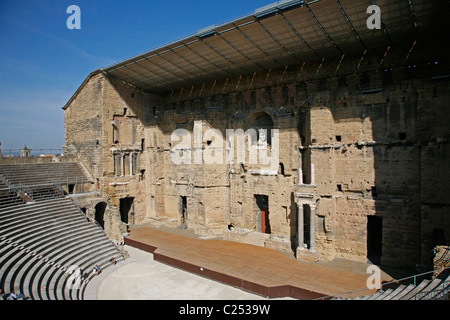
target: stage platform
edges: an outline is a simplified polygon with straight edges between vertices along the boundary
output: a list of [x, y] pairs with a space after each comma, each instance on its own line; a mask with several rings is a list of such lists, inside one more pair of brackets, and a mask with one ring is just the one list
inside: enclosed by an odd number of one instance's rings
[[[152, 253], [155, 260], [210, 279], [214, 280], [263, 296], [270, 298], [292, 297], [297, 299], [308, 300], [341, 293], [365, 289], [368, 276], [360, 273], [354, 273], [311, 263], [302, 262], [289, 257], [281, 252], [276, 250], [232, 241], [196, 239], [196, 238], [162, 230], [149, 226], [132, 226], [129, 235], [124, 240], [127, 245]], [[360, 294], [367, 294], [372, 291], [365, 291]]]

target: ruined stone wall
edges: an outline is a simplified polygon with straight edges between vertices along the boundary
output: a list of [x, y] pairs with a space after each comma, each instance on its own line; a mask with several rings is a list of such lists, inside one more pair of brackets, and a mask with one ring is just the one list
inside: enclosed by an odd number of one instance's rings
[[[183, 222], [181, 212], [185, 200], [185, 225], [204, 236], [226, 231], [231, 223], [236, 230], [261, 232], [261, 211], [254, 196], [267, 195], [271, 236], [263, 239], [262, 245], [295, 251], [297, 240], [298, 204], [304, 196], [315, 206], [314, 226], [316, 250], [312, 255], [314, 259], [330, 260], [340, 258], [366, 262], [368, 253], [368, 218], [374, 216], [382, 218], [382, 248], [381, 263], [405, 267], [429, 262], [436, 229], [442, 229], [446, 239], [450, 239], [449, 204], [446, 196], [449, 190], [448, 147], [449, 132], [444, 119], [448, 118], [449, 79], [431, 80], [430, 65], [417, 54], [405, 59], [411, 47], [399, 46], [390, 50], [372, 51], [363, 55], [334, 60], [309, 62], [268, 72], [254, 73], [193, 85], [158, 96], [103, 75], [91, 79], [66, 112], [66, 144], [73, 144], [79, 151], [79, 156], [100, 180], [104, 196], [118, 209], [121, 198], [134, 197], [134, 211], [130, 223], [161, 221], [177, 227]], [[201, 121], [200, 131], [204, 135], [209, 128], [219, 129], [223, 138], [215, 151], [225, 154], [229, 151], [225, 139], [227, 129], [250, 129], [260, 117], [272, 120], [271, 128], [279, 130], [279, 163], [274, 170], [262, 171], [248, 163], [194, 164], [175, 164], [171, 158], [178, 140], [171, 139], [175, 129], [184, 129], [191, 134], [191, 144], [184, 152], [206, 151], [215, 143], [206, 137], [196, 146], [194, 140], [194, 123]], [[124, 165], [125, 175], [118, 174], [116, 152], [131, 152], [137, 155], [136, 174], [129, 174], [131, 161]], [[118, 127], [119, 143], [115, 141], [114, 121]], [[95, 140], [100, 140], [100, 151], [93, 146]], [[417, 71], [408, 70], [414, 64]]]
[[151, 215], [150, 186], [148, 179], [151, 175], [149, 156], [150, 137], [145, 129], [146, 121], [146, 109], [149, 109], [155, 99], [155, 96], [115, 78], [105, 77], [105, 85], [103, 95], [103, 133], [104, 171], [101, 181], [103, 196], [109, 200], [110, 205], [116, 208], [116, 215], [120, 215], [121, 205], [121, 199], [133, 198], [133, 204], [126, 216], [117, 216], [110, 228], [114, 229], [117, 224], [123, 228], [125, 224], [140, 224], [147, 221], [147, 217]]
[[[336, 100], [328, 100], [325, 107], [311, 108], [311, 139], [312, 162], [316, 164], [316, 191], [321, 197], [317, 213], [318, 217], [324, 214], [326, 227], [328, 219], [332, 221], [329, 234], [318, 239], [318, 245], [328, 257], [342, 257], [365, 262], [367, 255], [367, 216], [377, 216], [382, 218], [382, 253], [381, 262], [388, 265], [409, 266], [419, 263], [429, 265], [431, 248], [431, 238], [436, 229], [441, 229], [447, 240], [449, 235], [448, 210], [448, 201], [444, 195], [450, 189], [444, 182], [448, 177], [448, 167], [443, 169], [442, 162], [449, 160], [446, 152], [448, 148], [447, 139], [449, 133], [438, 117], [448, 117], [448, 112], [441, 107], [448, 98], [448, 80], [430, 80], [429, 63], [417, 64], [393, 67], [393, 72], [388, 68], [370, 73], [372, 90], [363, 90], [362, 82], [360, 88], [352, 88], [352, 75], [347, 76], [346, 86], [328, 92], [327, 96], [316, 92], [316, 99], [324, 100], [334, 95]], [[326, 208], [335, 207], [335, 215], [322, 212], [324, 200], [333, 204], [327, 204]], [[393, 65], [401, 60], [401, 54], [393, 51], [391, 59]], [[412, 76], [407, 73], [410, 67], [423, 68]], [[385, 81], [378, 85], [380, 77]], [[437, 183], [431, 186], [430, 179]]]
[[102, 109], [102, 99], [104, 78], [100, 75], [96, 75], [91, 78], [71, 103], [70, 107], [65, 110], [65, 152], [70, 151], [70, 153], [78, 155], [78, 160], [84, 164], [94, 178], [97, 179], [103, 176], [103, 137], [102, 130], [103, 126]]
[[[224, 160], [229, 148], [225, 140], [227, 129], [247, 131], [252, 125], [252, 117], [259, 114], [269, 115], [273, 122], [272, 129], [279, 129], [279, 144], [282, 148], [279, 160], [283, 168], [282, 174], [278, 161], [271, 173], [259, 173], [260, 165], [252, 165], [248, 160], [248, 144], [246, 144], [246, 159], [242, 166], [237, 160], [237, 151], [234, 152], [235, 163], [227, 164], [225, 160], [221, 164], [187, 164], [175, 165], [168, 154], [164, 159], [164, 171], [169, 178], [165, 185], [166, 191], [166, 214], [176, 220], [180, 215], [180, 196], [186, 196], [188, 201], [188, 227], [192, 227], [201, 233], [208, 234], [215, 229], [224, 231], [230, 223], [239, 228], [260, 231], [261, 225], [258, 208], [255, 204], [255, 195], [269, 195], [270, 222], [272, 233], [289, 239], [291, 235], [290, 218], [296, 214], [291, 198], [296, 188], [296, 179], [298, 163], [298, 152], [296, 148], [300, 141], [298, 132], [295, 108], [291, 99], [284, 105], [276, 102], [294, 93], [295, 85], [291, 83], [286, 86], [278, 83], [283, 73], [274, 72], [272, 81], [267, 74], [255, 74], [216, 81], [174, 91], [168, 95], [159, 121], [167, 144], [172, 143], [170, 138], [175, 129], [183, 128], [193, 133], [194, 121], [202, 121], [201, 131], [203, 138], [201, 142], [201, 152], [208, 152], [208, 137], [204, 134], [211, 128], [219, 130], [222, 137], [218, 151]], [[193, 158], [194, 141], [192, 141], [191, 150]]]

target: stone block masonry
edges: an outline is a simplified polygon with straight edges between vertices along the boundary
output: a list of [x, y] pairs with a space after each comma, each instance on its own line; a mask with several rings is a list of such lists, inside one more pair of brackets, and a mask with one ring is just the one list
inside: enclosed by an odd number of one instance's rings
[[[65, 110], [66, 132], [66, 148], [72, 149], [98, 182], [100, 192], [111, 208], [105, 230], [115, 237], [119, 237], [126, 225], [155, 222], [192, 229], [202, 236], [215, 236], [226, 233], [228, 238], [243, 241], [249, 240], [248, 233], [259, 234], [259, 244], [294, 253], [297, 258], [314, 261], [341, 258], [364, 262], [370, 261], [393, 266], [431, 265], [437, 233], [450, 240], [449, 166], [448, 141], [450, 134], [446, 121], [449, 117], [447, 105], [450, 91], [448, 77], [437, 81], [430, 77], [427, 48], [416, 46], [417, 53], [404, 62], [410, 46], [397, 45], [385, 56], [386, 50], [370, 50], [364, 57], [352, 56], [326, 61], [312, 61], [267, 72], [258, 72], [191, 85], [158, 94], [143, 90], [100, 71], [90, 76]], [[187, 129], [193, 135], [194, 121], [201, 121], [203, 134], [209, 128], [218, 129], [225, 138], [227, 129], [278, 129], [280, 146], [278, 169], [272, 173], [262, 172], [247, 162], [230, 164], [174, 164], [171, 157], [174, 145], [170, 135], [177, 129]], [[133, 198], [132, 205], [128, 210], [122, 209], [125, 198]], [[204, 139], [199, 146], [190, 146], [204, 149], [212, 142]], [[227, 146], [224, 139], [218, 143], [225, 155]], [[413, 74], [408, 70], [413, 64], [418, 70]]]

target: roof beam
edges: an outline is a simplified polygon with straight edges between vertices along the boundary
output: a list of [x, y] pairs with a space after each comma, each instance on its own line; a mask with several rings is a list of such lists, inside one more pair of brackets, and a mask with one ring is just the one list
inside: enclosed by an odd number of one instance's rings
[[264, 70], [270, 70], [262, 66], [251, 58], [247, 56], [247, 55], [237, 48], [227, 40], [219, 33], [216, 34], [231, 47], [237, 52], [243, 56], [248, 60], [260, 68]]
[[210, 49], [216, 54], [220, 57], [225, 60], [229, 63], [245, 72], [249, 72], [249, 71], [245, 69], [238, 65], [222, 54], [211, 45], [205, 41], [203, 40], [205, 39], [200, 39], [200, 42], [204, 45], [208, 47]]
[[288, 25], [294, 32], [302, 41], [319, 59], [323, 59], [322, 58], [311, 46], [301, 35], [290, 22], [283, 13], [280, 13], [280, 15]]
[[[116, 70], [117, 73], [122, 74], [123, 74], [123, 77], [116, 77], [126, 82], [136, 85], [135, 83], [138, 82], [144, 85], [141, 87], [144, 88], [148, 87], [148, 83], [146, 83], [140, 80], [135, 77], [128, 75], [119, 70]], [[133, 69], [131, 69], [133, 72], [145, 78], [145, 76], [139, 73]], [[127, 66], [130, 67], [130, 66], [131, 65]]]
[[226, 70], [221, 67], [203, 56], [197, 51], [193, 49], [187, 44], [185, 44], [186, 48], [187, 48], [202, 59], [208, 63], [214, 66], [215, 68], [220, 69], [224, 72], [228, 74], [228, 75], [235, 76], [232, 72]]
[[309, 3], [305, 3], [305, 7], [307, 8], [309, 12], [320, 28], [336, 49], [342, 54], [343, 54], [343, 51], [339, 48], [331, 37], [319, 21], [312, 10], [308, 4]]
[[[386, 29], [384, 22], [381, 15], [380, 14], [380, 19], [381, 25], [383, 29], [384, 34], [385, 34], [388, 39], [389, 43], [392, 43], [392, 40], [389, 34]], [[372, 0], [371, 3], [376, 6], [376, 4], [374, 0]]]
[[412, 1], [413, 0], [408, 0], [410, 10], [413, 22], [413, 26], [416, 28], [418, 27], [417, 18], [415, 12], [414, 5]]
[[[171, 52], [184, 61], [188, 64], [198, 69], [202, 72], [206, 74], [209, 74], [209, 72], [198, 66], [193, 64], [193, 63], [189, 61], [184, 57], [179, 54], [172, 49], [170, 49]], [[182, 68], [179, 65], [178, 67], [186, 72], [189, 72], [187, 71], [186, 71]], [[186, 44], [185, 47], [187, 47]]]
[[262, 27], [275, 42], [282, 48], [292, 57], [298, 62], [302, 62], [287, 48], [266, 28], [259, 19], [258, 21], [257, 19], [258, 24]]
[[280, 66], [284, 66], [283, 65], [261, 48], [247, 35], [235, 24], [233, 22], [233, 24], [240, 33], [255, 47], [259, 50], [270, 59], [274, 62]]
[[225, 60], [229, 63], [245, 72], [249, 72], [249, 71], [245, 69], [238, 65], [222, 54], [211, 45], [206, 42], [202, 37], [200, 40], [200, 42], [209, 48], [219, 56]]
[[[161, 53], [159, 53], [155, 54], [166, 62], [178, 69], [182, 71], [185, 75], [183, 75], [187, 78], [190, 78], [195, 81], [202, 80], [198, 78], [200, 77], [194, 76], [192, 74], [192, 72], [187, 71], [183, 68], [179, 66], [163, 56]], [[168, 50], [173, 52], [172, 49], [170, 49]], [[174, 77], [178, 78], [177, 76]], [[174, 74], [172, 73], [171, 73], [172, 75]]]
[[[172, 76], [174, 75], [160, 65], [155, 64], [154, 62], [150, 60], [146, 57], [145, 60], [152, 64], [161, 69], [165, 72]], [[141, 66], [145, 69], [150, 72], [154, 74], [165, 81], [167, 81], [167, 78], [161, 75], [153, 70], [148, 69], [143, 66]], [[160, 82], [159, 85], [161, 84]]]
[[364, 43], [357, 32], [349, 18], [341, 4], [339, 0], [336, 0], [337, 3], [341, 11], [349, 25], [354, 33], [356, 37], [360, 42], [364, 49], [367, 49], [366, 45]]
[[[136, 70], [136, 69], [133, 67], [137, 64], [135, 63], [128, 65], [128, 68], [134, 73], [142, 77], [151, 81], [155, 81], [154, 80], [148, 77], [142, 73]], [[143, 83], [145, 83], [139, 80], [135, 80], [140, 82]], [[135, 77], [132, 77], [132, 79], [135, 79]]]

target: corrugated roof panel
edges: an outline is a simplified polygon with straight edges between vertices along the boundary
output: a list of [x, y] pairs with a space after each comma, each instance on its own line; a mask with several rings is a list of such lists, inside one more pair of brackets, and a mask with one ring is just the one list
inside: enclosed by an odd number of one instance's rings
[[[338, 55], [339, 51], [332, 47], [330, 42], [310, 13], [305, 7], [304, 7], [297, 10], [293, 10], [285, 13], [284, 15], [301, 36], [304, 40], [316, 53], [322, 57], [326, 57]], [[310, 7], [314, 8], [313, 6]]]
[[375, 3], [380, 7], [381, 11], [381, 18], [387, 31], [389, 35], [393, 41], [404, 40], [404, 37], [411, 35], [410, 31], [414, 29], [413, 20], [409, 6], [408, 1], [397, 1], [379, 0]]
[[279, 67], [283, 67], [283, 65], [278, 63], [277, 61], [287, 55], [286, 51], [276, 43], [273, 39], [258, 23], [256, 23], [249, 25], [240, 29], [252, 40], [259, 53], [259, 57], [262, 61], [266, 61], [272, 65]]
[[[276, 3], [257, 11], [256, 15], [263, 14], [259, 23], [254, 13], [220, 25], [206, 28], [196, 35], [187, 37], [104, 69], [105, 71], [134, 84], [151, 88], [157, 91], [166, 91], [177, 86], [197, 83], [211, 80], [218, 80], [224, 77], [267, 70], [277, 67], [325, 58], [336, 58], [344, 54], [359, 53], [365, 49], [386, 48], [391, 41], [404, 40], [415, 36], [417, 29], [414, 24], [422, 29], [433, 22], [430, 17], [435, 11], [439, 1], [414, 0], [411, 7], [407, 0], [377, 0], [376, 3], [381, 9], [382, 20], [386, 29], [376, 30], [369, 30], [366, 23], [369, 16], [366, 9], [373, 3], [354, 0], [321, 0], [308, 2], [308, 6], [300, 6], [301, 1], [285, 1]], [[293, 5], [292, 10], [280, 11], [282, 5]]]
[[343, 53], [349, 53], [357, 51], [364, 51], [364, 47], [361, 43], [345, 16], [338, 4], [335, 0], [324, 0], [314, 5], [313, 12], [325, 31], [333, 45], [337, 46]]
[[366, 13], [368, 8], [371, 3], [356, 2], [352, 0], [340, 0], [341, 5], [348, 17], [352, 25], [364, 44], [368, 48], [383, 47], [388, 45], [388, 38], [383, 30], [372, 29], [372, 30], [367, 27], [367, 19], [371, 16]]

